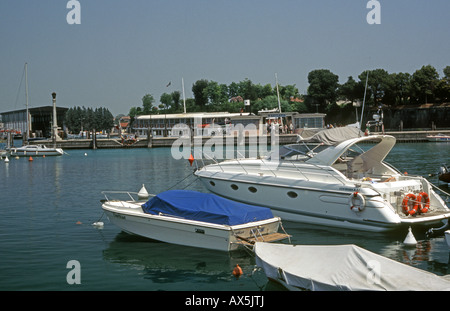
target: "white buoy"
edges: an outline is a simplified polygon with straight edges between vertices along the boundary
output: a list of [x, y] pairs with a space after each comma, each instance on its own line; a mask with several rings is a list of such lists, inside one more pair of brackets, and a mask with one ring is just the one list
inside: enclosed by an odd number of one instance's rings
[[406, 237], [403, 243], [406, 245], [411, 246], [413, 246], [417, 244], [417, 242], [412, 232], [411, 227], [409, 227], [407, 236]]
[[140, 188], [140, 190], [138, 194], [138, 198], [141, 200], [145, 200], [148, 199], [149, 195], [143, 183], [141, 190]]
[[87, 156], [87, 153], [84, 153], [84, 156]]
[[7, 156], [6, 155], [5, 161], [4, 159], [5, 163], [9, 163], [9, 160]]

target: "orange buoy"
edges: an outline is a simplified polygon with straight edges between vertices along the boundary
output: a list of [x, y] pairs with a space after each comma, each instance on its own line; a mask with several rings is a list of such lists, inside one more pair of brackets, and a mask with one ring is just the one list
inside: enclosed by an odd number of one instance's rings
[[30, 155], [29, 160], [30, 162], [34, 160], [33, 159]]
[[77, 225], [81, 225], [82, 223], [79, 221], [76, 222]]
[[240, 266], [237, 264], [235, 268], [233, 270], [233, 272], [232, 272], [235, 277], [238, 278], [243, 274], [243, 272]]
[[189, 160], [191, 167], [194, 161], [194, 158], [192, 154], [191, 154], [188, 160], [188, 162]]

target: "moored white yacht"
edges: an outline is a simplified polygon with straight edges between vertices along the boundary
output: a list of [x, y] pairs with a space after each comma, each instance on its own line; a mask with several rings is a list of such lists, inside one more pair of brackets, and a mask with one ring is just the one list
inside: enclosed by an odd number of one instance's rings
[[394, 146], [396, 139], [388, 135], [364, 136], [356, 127], [344, 127], [324, 130], [297, 144], [282, 146], [279, 151], [279, 157], [228, 160], [199, 168], [195, 173], [202, 181], [208, 190], [219, 195], [242, 202], [271, 208], [275, 215], [280, 216], [283, 220], [297, 222], [377, 232], [390, 231], [403, 226], [424, 227], [442, 225], [442, 221], [450, 217], [450, 211], [443, 200], [433, 189], [433, 185], [421, 176], [413, 176], [401, 173], [383, 160]]
[[20, 147], [12, 147], [10, 150], [11, 156], [58, 156], [63, 155], [64, 151], [60, 148], [45, 147], [47, 146], [40, 144], [39, 144], [37, 145], [27, 145]]

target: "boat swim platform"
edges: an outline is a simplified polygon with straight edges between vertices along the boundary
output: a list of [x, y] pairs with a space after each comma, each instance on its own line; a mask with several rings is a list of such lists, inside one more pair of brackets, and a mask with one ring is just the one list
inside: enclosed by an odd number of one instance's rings
[[257, 242], [274, 242], [286, 239], [289, 239], [293, 236], [288, 234], [279, 232], [275, 232], [275, 233], [266, 234], [255, 236], [250, 238], [246, 238], [236, 235], [235, 236], [239, 241], [238, 243], [248, 246], [252, 246]]

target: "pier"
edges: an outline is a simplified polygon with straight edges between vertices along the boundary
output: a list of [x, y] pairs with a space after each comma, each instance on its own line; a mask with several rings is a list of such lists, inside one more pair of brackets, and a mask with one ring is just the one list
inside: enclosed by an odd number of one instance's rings
[[[149, 140], [146, 138], [138, 139], [132, 142], [122, 142], [119, 138], [99, 139], [73, 139], [56, 141], [56, 147], [66, 150], [75, 149], [107, 149], [130, 148], [147, 148], [170, 147], [177, 141], [180, 144], [188, 145], [190, 140], [194, 146], [203, 145], [208, 142], [209, 144], [224, 145], [229, 144], [231, 140], [235, 146], [239, 144], [239, 137], [219, 136], [213, 137], [207, 136], [197, 137], [197, 136], [192, 139], [179, 137], [154, 137]], [[450, 130], [437, 130], [433, 131], [387, 131], [383, 134], [394, 136], [397, 140], [397, 143], [412, 143], [427, 142], [427, 135], [445, 134], [450, 135]], [[270, 136], [245, 136], [242, 143], [246, 145], [266, 143], [267, 145], [271, 144]], [[294, 134], [279, 135], [279, 144], [282, 145], [295, 143], [298, 136]], [[36, 144], [55, 145], [52, 140], [31, 141], [30, 144]], [[371, 135], [382, 134], [381, 132], [372, 132]]]

